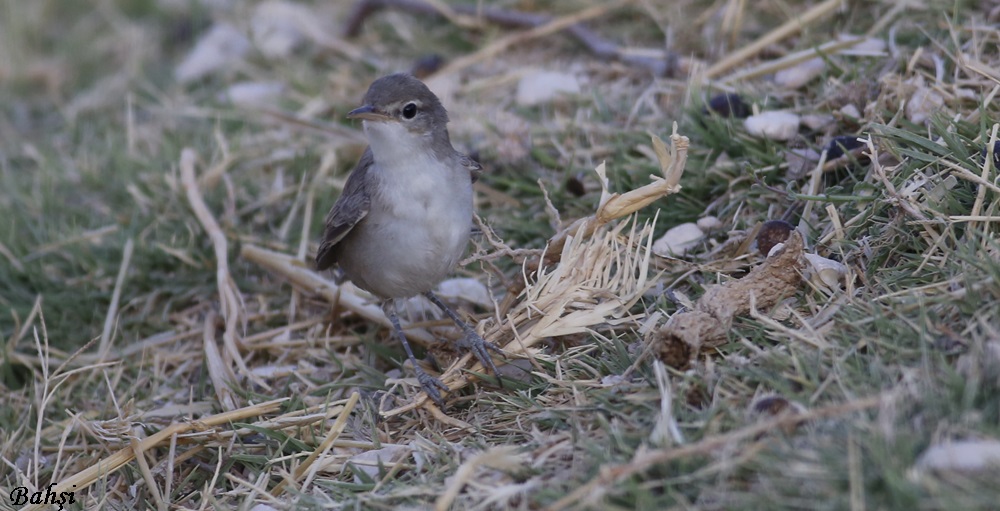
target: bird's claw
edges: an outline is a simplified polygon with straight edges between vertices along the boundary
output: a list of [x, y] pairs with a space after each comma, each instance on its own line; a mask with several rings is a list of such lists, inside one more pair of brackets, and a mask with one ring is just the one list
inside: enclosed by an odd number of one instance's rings
[[497, 380], [499, 386], [503, 388], [503, 382], [491, 357], [489, 351], [491, 350], [506, 358], [506, 356], [500, 348], [494, 343], [487, 341], [481, 336], [475, 332], [470, 330], [457, 342], [458, 346], [466, 348], [471, 352], [484, 368], [493, 373]]
[[439, 379], [430, 375], [418, 366], [414, 366], [418, 381], [429, 398], [437, 404], [439, 408], [444, 408], [444, 401], [438, 389], [448, 392], [450, 389]]

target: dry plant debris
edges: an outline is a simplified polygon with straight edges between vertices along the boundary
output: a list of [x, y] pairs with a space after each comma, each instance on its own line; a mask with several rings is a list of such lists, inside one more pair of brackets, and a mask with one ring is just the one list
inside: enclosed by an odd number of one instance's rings
[[743, 278], [709, 288], [694, 306], [694, 310], [679, 312], [654, 333], [651, 341], [665, 363], [673, 367], [685, 369], [704, 351], [725, 343], [735, 316], [746, 314], [755, 309], [769, 309], [796, 292], [801, 284], [803, 271], [806, 266], [802, 235], [795, 231], [789, 239], [760, 265]]

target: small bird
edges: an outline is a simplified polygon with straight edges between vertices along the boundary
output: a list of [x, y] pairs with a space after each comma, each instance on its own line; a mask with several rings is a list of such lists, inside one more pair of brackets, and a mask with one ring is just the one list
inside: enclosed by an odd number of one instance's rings
[[443, 407], [440, 390], [449, 390], [440, 380], [427, 374], [417, 363], [399, 322], [396, 300], [423, 295], [443, 311], [464, 333], [458, 344], [469, 349], [484, 367], [498, 374], [488, 350], [501, 353], [496, 345], [485, 340], [431, 291], [451, 272], [465, 251], [471, 233], [473, 213], [473, 183], [481, 172], [482, 166], [452, 147], [447, 129], [448, 115], [438, 98], [421, 81], [407, 74], [392, 74], [378, 79], [371, 84], [360, 107], [348, 113], [347, 118], [361, 120], [369, 144], [347, 181], [343, 192], [326, 217], [324, 234], [316, 258], [317, 270], [323, 270], [337, 264], [355, 285], [374, 294], [382, 300], [382, 307], [415, 370], [419, 383], [434, 402]]

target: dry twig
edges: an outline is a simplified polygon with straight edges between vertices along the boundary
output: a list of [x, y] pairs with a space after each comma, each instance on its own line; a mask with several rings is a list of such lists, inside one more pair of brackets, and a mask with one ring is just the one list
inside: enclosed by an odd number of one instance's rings
[[807, 11], [800, 16], [792, 19], [755, 41], [730, 54], [725, 58], [708, 68], [703, 75], [707, 78], [714, 78], [734, 67], [742, 64], [768, 46], [788, 37], [798, 32], [810, 24], [815, 22], [834, 11], [842, 4], [844, 0], [828, 0]]
[[[263, 381], [253, 377], [252, 373], [247, 367], [240, 353], [237, 344], [237, 326], [244, 314], [243, 306], [240, 294], [230, 274], [228, 264], [228, 243], [224, 233], [205, 203], [196, 179], [194, 168], [197, 156], [193, 149], [185, 148], [181, 153], [180, 167], [181, 181], [191, 207], [199, 221], [213, 242], [217, 266], [216, 276], [221, 313], [225, 323], [223, 342], [231, 362], [235, 362], [240, 367], [241, 374], [254, 379], [257, 384], [269, 388]], [[216, 364], [208, 363], [209, 372], [215, 371], [217, 380], [228, 383], [224, 389], [217, 388], [216, 392], [221, 396], [231, 394], [228, 384], [238, 384], [238, 378], [229, 364]], [[228, 410], [236, 407], [235, 396], [221, 401]]]
[[[564, 30], [586, 47], [592, 53], [602, 60], [617, 60], [648, 71], [656, 76], [672, 75], [680, 59], [675, 53], [661, 50], [648, 50], [630, 51], [603, 37], [583, 25], [582, 21], [628, 4], [630, 0], [592, 8], [598, 13], [584, 15], [585, 11], [559, 19], [548, 15], [478, 6], [456, 6], [445, 9], [437, 1], [409, 0], [361, 0], [356, 3], [344, 26], [345, 37], [353, 37], [358, 34], [364, 21], [375, 12], [384, 9], [394, 9], [424, 15], [442, 15], [457, 25], [469, 28], [480, 25], [476, 20], [484, 20], [504, 27], [515, 28], [530, 28], [528, 32], [509, 36], [473, 55], [485, 54], [491, 56], [510, 45]], [[504, 48], [492, 48], [502, 42]], [[449, 66], [444, 72], [457, 70]], [[537, 31], [542, 31], [533, 36], [527, 35]], [[482, 59], [477, 57], [472, 63]]]
[[[391, 329], [391, 325], [379, 306], [371, 299], [361, 295], [361, 291], [354, 286], [341, 286], [332, 281], [325, 279], [292, 256], [272, 251], [252, 245], [242, 245], [240, 256], [273, 272], [287, 279], [296, 286], [321, 296], [330, 303], [348, 310], [372, 322]], [[419, 328], [406, 328], [406, 334], [408, 339], [427, 344], [433, 344], [436, 338], [426, 330]]]

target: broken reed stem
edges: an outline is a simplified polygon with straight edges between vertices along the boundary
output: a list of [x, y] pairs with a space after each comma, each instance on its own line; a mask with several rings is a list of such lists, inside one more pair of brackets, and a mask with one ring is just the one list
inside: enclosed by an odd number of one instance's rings
[[[663, 197], [680, 191], [679, 183], [686, 164], [689, 139], [677, 133], [677, 124], [674, 123], [669, 147], [655, 134], [650, 133], [652, 144], [658, 160], [662, 176], [651, 176], [653, 182], [622, 194], [610, 193], [603, 163], [596, 168], [602, 185], [602, 194], [598, 208], [594, 215], [578, 219], [553, 236], [548, 242], [543, 258], [527, 263], [527, 269], [532, 272], [537, 270], [540, 266], [558, 263], [567, 240], [572, 236], [590, 237], [600, 227], [616, 219], [630, 215]], [[512, 307], [525, 285], [524, 281], [518, 281], [516, 287], [509, 292], [501, 305], [502, 315]]]
[[[388, 328], [392, 327], [380, 306], [371, 299], [349, 291], [345, 291], [344, 287], [322, 277], [293, 256], [269, 250], [252, 245], [242, 245], [240, 256], [286, 279], [294, 285], [324, 298], [328, 303], [336, 305], [352, 312], [371, 322]], [[408, 339], [431, 345], [437, 340], [430, 332], [421, 328], [408, 328], [404, 325]]]
[[[247, 367], [239, 351], [237, 344], [237, 321], [243, 315], [241, 299], [228, 267], [228, 244], [224, 233], [203, 199], [194, 170], [197, 155], [193, 149], [185, 148], [182, 152], [180, 162], [181, 181], [189, 203], [198, 220], [212, 241], [215, 254], [217, 267], [216, 276], [221, 313], [225, 323], [223, 334], [223, 342], [230, 359], [238, 365], [242, 375], [252, 378], [254, 382], [266, 389], [270, 388], [265, 382], [255, 377]], [[238, 384], [238, 380], [232, 380], [232, 384]], [[234, 376], [230, 367], [228, 372]], [[227, 405], [233, 406], [234, 402]]]
[[818, 46], [790, 54], [778, 59], [765, 62], [750, 69], [739, 71], [719, 80], [723, 83], [730, 83], [757, 78], [762, 75], [771, 74], [817, 57], [831, 54], [857, 45], [865, 41], [865, 38], [858, 37], [840, 41], [831, 41]]
[[116, 280], [111, 300], [105, 320], [98, 351], [99, 355], [99, 360], [103, 361], [107, 355], [110, 348], [112, 331], [115, 324], [118, 312], [121, 294], [131, 261], [132, 255], [134, 251], [134, 238], [129, 238], [124, 246], [122, 260]]
[[216, 323], [216, 316], [214, 312], [210, 312], [204, 320], [203, 331], [203, 346], [206, 367], [217, 399], [225, 410], [231, 410], [238, 407], [235, 397], [230, 386], [230, 382], [236, 382], [237, 378], [232, 372], [232, 368], [225, 363], [218, 348], [215, 336]]

